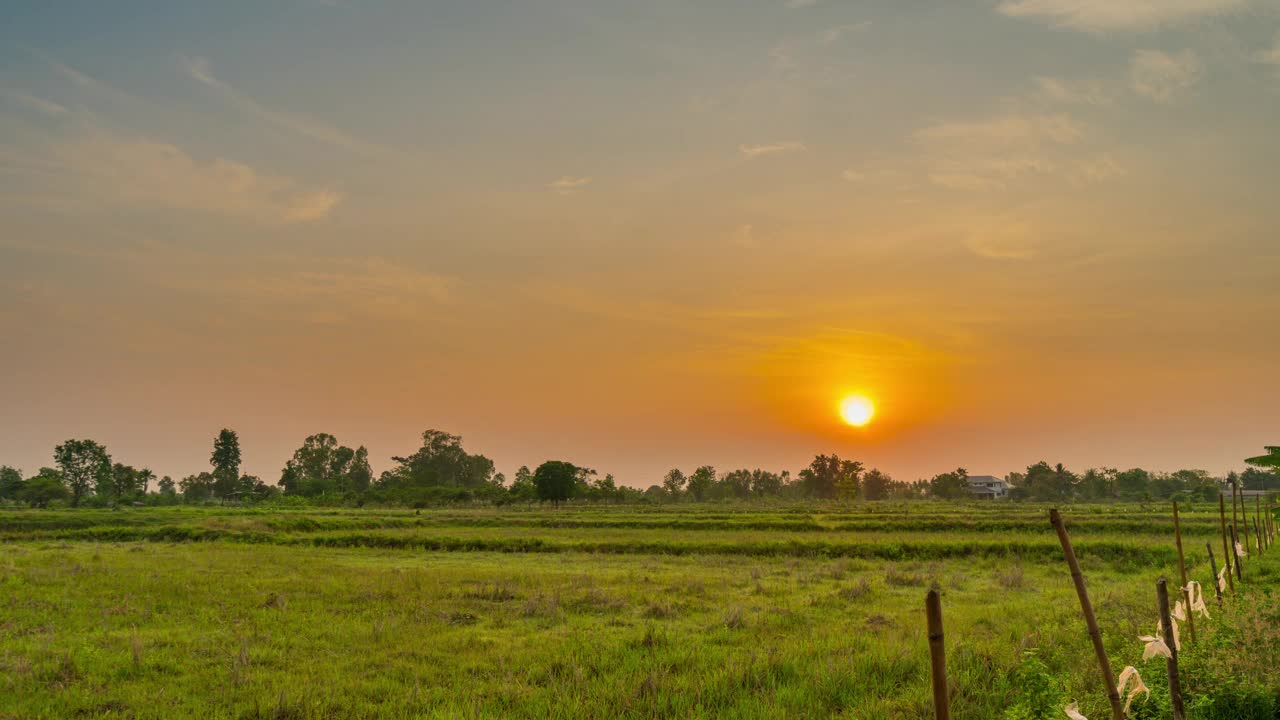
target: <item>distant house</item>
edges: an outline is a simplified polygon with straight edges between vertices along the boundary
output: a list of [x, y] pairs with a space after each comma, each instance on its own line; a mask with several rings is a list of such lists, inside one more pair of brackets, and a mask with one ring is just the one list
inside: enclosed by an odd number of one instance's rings
[[988, 475], [968, 476], [969, 489], [975, 499], [986, 499], [991, 500], [1007, 498], [1009, 486], [1003, 479]]

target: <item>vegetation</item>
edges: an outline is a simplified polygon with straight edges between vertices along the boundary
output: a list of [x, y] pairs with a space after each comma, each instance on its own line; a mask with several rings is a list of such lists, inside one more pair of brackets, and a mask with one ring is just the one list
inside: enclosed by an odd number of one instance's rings
[[[123, 717], [147, 718], [556, 717], [929, 718], [929, 679], [921, 600], [930, 585], [943, 589], [955, 717], [967, 719], [1063, 717], [1061, 707], [1075, 699], [1089, 718], [1107, 718], [1078, 604], [1043, 506], [1025, 503], [841, 502], [633, 505], [589, 504], [423, 509], [306, 507], [283, 495], [253, 507], [201, 506], [0, 511], [0, 645], [0, 718]], [[1175, 573], [1171, 518], [1165, 503], [1074, 506], [1066, 512], [1114, 665], [1138, 666], [1153, 695], [1134, 704], [1133, 718], [1168, 718], [1162, 659], [1143, 662], [1140, 636], [1155, 629], [1154, 579]], [[1248, 561], [1239, 597], [1197, 624], [1198, 643], [1184, 642], [1184, 683], [1195, 720], [1276, 718], [1274, 673], [1280, 654], [1272, 587], [1280, 566], [1271, 553]], [[1212, 588], [1204, 542], [1217, 542], [1216, 503], [1190, 503], [1181, 517], [1192, 576]], [[579, 486], [583, 472], [556, 466], [557, 480]]]
[[[90, 440], [69, 440], [54, 449], [55, 468], [43, 468], [27, 479], [15, 468], [0, 465], [0, 503], [24, 503], [35, 507], [132, 504], [167, 505], [181, 503], [234, 502], [244, 504], [269, 502], [281, 496], [319, 505], [377, 505], [422, 508], [442, 505], [588, 502], [673, 504], [757, 500], [792, 502], [802, 500], [969, 500], [969, 473], [963, 468], [910, 482], [897, 481], [879, 470], [837, 455], [819, 455], [796, 474], [745, 468], [722, 472], [707, 464], [687, 474], [675, 468], [644, 491], [618, 484], [613, 476], [557, 459], [545, 462], [535, 472], [522, 465], [509, 483], [490, 458], [464, 450], [461, 437], [437, 430], [424, 431], [420, 448], [411, 455], [390, 458], [396, 464], [375, 479], [366, 448], [342, 446], [334, 436], [323, 432], [307, 437], [284, 467], [275, 485], [242, 473], [239, 436], [232, 430], [223, 428], [215, 438], [209, 462], [212, 469], [177, 480], [113, 461], [105, 446]], [[1241, 473], [1217, 478], [1202, 470], [1179, 470], [1168, 474], [1141, 469], [1094, 468], [1078, 474], [1059, 464], [1038, 463], [1006, 476], [1010, 499], [1039, 502], [1112, 502], [1164, 500], [1215, 500], [1223, 489], [1280, 490], [1280, 451], [1248, 460], [1253, 465]]]

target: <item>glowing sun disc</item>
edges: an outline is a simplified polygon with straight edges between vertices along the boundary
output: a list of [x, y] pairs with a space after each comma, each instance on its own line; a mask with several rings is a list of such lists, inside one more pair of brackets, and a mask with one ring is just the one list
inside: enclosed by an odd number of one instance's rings
[[851, 395], [844, 398], [840, 403], [840, 416], [845, 423], [852, 426], [859, 427], [867, 425], [875, 415], [875, 408], [872, 402], [864, 396], [858, 395]]

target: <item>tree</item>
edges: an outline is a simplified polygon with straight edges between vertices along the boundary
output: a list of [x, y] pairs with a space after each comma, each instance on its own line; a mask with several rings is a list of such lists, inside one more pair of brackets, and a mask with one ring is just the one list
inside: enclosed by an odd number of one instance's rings
[[700, 502], [704, 500], [716, 482], [716, 472], [713, 466], [708, 465], [697, 468], [689, 477], [687, 483], [687, 493], [693, 497], [695, 501]]
[[837, 455], [817, 455], [809, 466], [800, 472], [800, 480], [805, 493], [811, 497], [826, 498], [835, 498], [838, 494], [848, 497], [856, 495], [863, 466], [860, 462], [840, 459]]
[[0, 467], [0, 500], [17, 500], [22, 489], [25, 483], [21, 471], [15, 468], [6, 465]]
[[117, 501], [145, 493], [149, 479], [154, 479], [154, 474], [148, 469], [138, 470], [132, 467], [116, 462], [112, 467], [111, 482], [104, 488], [98, 488], [98, 494], [112, 498]]
[[668, 494], [673, 497], [678, 497], [683, 491], [687, 481], [683, 472], [678, 469], [672, 469], [665, 474], [662, 485]]
[[746, 469], [739, 469], [723, 474], [717, 486], [718, 494], [723, 497], [741, 499], [749, 498], [752, 493], [752, 472]]
[[81, 500], [93, 488], [108, 488], [113, 480], [111, 457], [103, 446], [91, 440], [77, 440], [71, 439], [57, 446], [54, 455], [55, 460], [61, 470], [62, 477], [71, 492], [72, 506], [78, 506]]
[[1079, 490], [1082, 497], [1091, 500], [1112, 499], [1116, 494], [1116, 480], [1117, 470], [1111, 468], [1089, 469], [1082, 477], [1079, 484]]
[[881, 500], [887, 497], [894, 481], [889, 476], [876, 469], [872, 469], [864, 474], [862, 478], [862, 491], [864, 499], [869, 500]]
[[72, 495], [59, 476], [54, 474], [48, 475], [41, 474], [27, 480], [20, 491], [19, 499], [30, 504], [34, 507], [45, 508], [52, 502], [56, 500], [64, 500]]
[[1242, 488], [1249, 490], [1274, 490], [1280, 488], [1280, 478], [1274, 470], [1260, 469], [1265, 466], [1248, 467], [1239, 476]]
[[215, 440], [213, 450], [210, 457], [210, 464], [213, 468], [213, 483], [212, 492], [215, 497], [222, 498], [228, 497], [239, 490], [239, 486], [241, 459], [241, 452], [238, 437], [235, 431], [223, 428]]
[[150, 483], [156, 480], [156, 474], [148, 468], [144, 468], [138, 471], [136, 478], [139, 484], [135, 488], [135, 492], [144, 495], [149, 492]]
[[166, 475], [158, 481], [158, 491], [161, 495], [168, 496], [172, 496], [176, 495], [176, 484], [170, 476]]
[[1151, 477], [1149, 472], [1140, 468], [1133, 468], [1116, 474], [1115, 479], [1115, 487], [1117, 496], [1122, 499], [1134, 500], [1149, 498], [1151, 493]]
[[332, 435], [322, 433], [307, 437], [283, 469], [279, 484], [285, 493], [313, 497], [327, 494], [364, 493], [372, 484], [372, 470], [369, 464], [367, 449], [362, 446], [354, 450], [340, 445]]
[[929, 492], [932, 496], [942, 499], [963, 499], [971, 496], [969, 488], [967, 469], [958, 468], [954, 471], [934, 476], [928, 483]]
[[179, 488], [184, 498], [188, 502], [204, 501], [213, 496], [216, 479], [210, 472], [203, 472], [196, 475], [190, 475], [181, 479], [178, 483]]
[[411, 456], [392, 458], [398, 465], [379, 478], [379, 485], [390, 490], [432, 487], [479, 488], [490, 484], [495, 471], [494, 462], [483, 455], [470, 455], [463, 450], [461, 437], [435, 430], [428, 430], [423, 433], [423, 446]]
[[511, 486], [508, 491], [509, 495], [513, 501], [517, 501], [530, 502], [538, 498], [537, 488], [534, 482], [534, 476], [532, 471], [526, 466], [521, 466], [516, 472]]
[[761, 497], [775, 497], [781, 494], [785, 485], [786, 475], [760, 469], [752, 470], [751, 479], [751, 491], [754, 496]]
[[570, 463], [562, 461], [547, 461], [540, 465], [534, 472], [534, 482], [538, 498], [543, 501], [551, 501], [556, 507], [561, 502], [570, 498], [578, 486], [579, 468]]

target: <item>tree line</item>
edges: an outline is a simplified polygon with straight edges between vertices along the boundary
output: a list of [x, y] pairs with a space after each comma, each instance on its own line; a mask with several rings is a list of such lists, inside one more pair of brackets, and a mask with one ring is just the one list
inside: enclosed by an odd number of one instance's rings
[[[958, 500], [972, 497], [968, 472], [962, 468], [911, 482], [898, 481], [879, 470], [836, 455], [819, 455], [797, 473], [742, 469], [721, 472], [706, 464], [687, 473], [675, 468], [645, 490], [619, 485], [613, 475], [560, 460], [548, 460], [534, 469], [522, 465], [509, 481], [490, 458], [464, 450], [461, 437], [437, 430], [424, 431], [420, 448], [411, 455], [392, 457], [395, 466], [375, 477], [365, 447], [342, 446], [333, 435], [322, 433], [307, 437], [286, 463], [276, 484], [242, 472], [239, 436], [233, 429], [223, 429], [215, 437], [209, 459], [210, 469], [178, 480], [114, 461], [105, 446], [92, 440], [70, 439], [54, 448], [54, 465], [27, 477], [11, 466], [0, 466], [0, 502], [29, 504], [34, 507], [133, 504], [288, 501], [359, 505], [369, 503], [423, 507], [464, 501], [497, 504], [574, 501], [628, 503], [743, 501], [763, 499], [906, 500], [929, 499]], [[1010, 499], [1051, 502], [1176, 499], [1214, 499], [1225, 484], [1238, 483], [1245, 490], [1280, 490], [1280, 477], [1272, 470], [1253, 468], [1218, 479], [1201, 470], [1181, 470], [1171, 473], [1103, 468], [1074, 473], [1063, 466], [1040, 462], [1005, 476]]]

